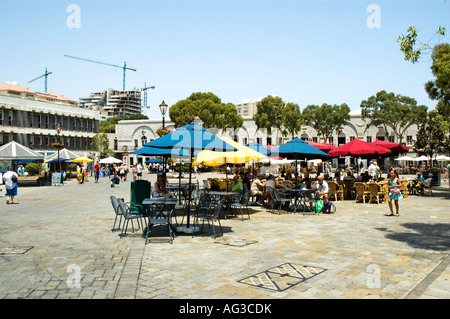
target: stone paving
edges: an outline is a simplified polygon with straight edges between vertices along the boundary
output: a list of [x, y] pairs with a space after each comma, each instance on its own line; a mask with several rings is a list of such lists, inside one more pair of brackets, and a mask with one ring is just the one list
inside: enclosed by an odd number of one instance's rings
[[[319, 215], [296, 213], [271, 214], [265, 208], [253, 207], [249, 219], [233, 218], [221, 219], [224, 235], [213, 239], [207, 226], [201, 235], [180, 234], [171, 245], [164, 229], [157, 230], [146, 246], [140, 230], [121, 238], [111, 230], [115, 218], [109, 198], [110, 194], [130, 200], [130, 181], [124, 182], [112, 189], [106, 178], [95, 184], [92, 179], [80, 186], [74, 179], [63, 186], [41, 187], [21, 187], [15, 205], [6, 205], [4, 196], [0, 196], [0, 298], [61, 299], [75, 298], [130, 299], [163, 298], [188, 299], [361, 299], [365, 298], [388, 299], [445, 299], [450, 297], [450, 220], [449, 216], [450, 192], [447, 184], [435, 188], [433, 197], [410, 196], [400, 201], [400, 217], [386, 217], [388, 204], [365, 204], [347, 200], [335, 202], [338, 211], [333, 215]], [[144, 178], [154, 181], [155, 175], [144, 174]], [[210, 175], [199, 175], [199, 181]]]

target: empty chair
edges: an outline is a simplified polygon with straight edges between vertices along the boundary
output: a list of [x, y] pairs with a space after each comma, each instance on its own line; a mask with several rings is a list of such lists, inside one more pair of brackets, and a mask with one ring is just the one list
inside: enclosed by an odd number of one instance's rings
[[128, 228], [128, 224], [130, 220], [132, 223], [132, 229], [134, 233], [134, 229], [133, 220], [137, 220], [141, 227], [144, 228], [143, 224], [142, 219], [144, 215], [143, 209], [141, 205], [126, 203], [121, 199], [117, 199], [119, 213], [123, 215], [124, 219], [124, 222], [122, 226], [122, 230], [120, 236], [120, 237], [125, 236]]
[[274, 201], [273, 205], [274, 209], [277, 203], [278, 205], [278, 212], [280, 213], [282, 206], [288, 204], [288, 206], [289, 206], [291, 202], [291, 198], [290, 194], [285, 192], [283, 193], [282, 193], [276, 189], [274, 191], [273, 189], [274, 198], [272, 198], [272, 201]]
[[239, 208], [241, 213], [241, 217], [242, 221], [244, 220], [243, 217], [243, 209], [245, 208], [249, 218], [250, 219], [249, 211], [248, 210], [248, 206], [251, 194], [250, 192], [246, 192], [242, 197], [240, 201], [238, 202], [234, 202], [230, 205], [235, 209], [237, 209]]
[[380, 199], [383, 200], [384, 198], [385, 193], [380, 185], [376, 183], [370, 183], [368, 186], [370, 194], [369, 203], [373, 200], [376, 200], [378, 204], [380, 203]]
[[356, 191], [355, 202], [362, 200], [364, 204], [365, 202], [365, 198], [370, 196], [370, 192], [368, 189], [366, 184], [361, 182], [355, 182], [354, 184]]
[[220, 199], [215, 205], [201, 210], [196, 213], [195, 218], [195, 225], [196, 223], [198, 227], [199, 225], [199, 220], [202, 220], [202, 226], [200, 231], [202, 234], [203, 230], [204, 222], [207, 221], [209, 226], [210, 221], [212, 225], [213, 235], [214, 240], [216, 236], [214, 221], [217, 220], [221, 232], [223, 235], [223, 232], [220, 221], [219, 216], [223, 208], [224, 203], [224, 199]]
[[[113, 227], [111, 230], [111, 231], [120, 230], [120, 227], [123, 215], [121, 210], [119, 210], [119, 204], [118, 199], [114, 196], [110, 196], [110, 200], [113, 207], [114, 213], [115, 211], [115, 218], [114, 222]], [[118, 229], [115, 228], [116, 224], [118, 217], [119, 219]]]
[[327, 181], [329, 188], [329, 198], [332, 199], [333, 197], [336, 202], [340, 197], [342, 201], [344, 199], [344, 195], [343, 186], [334, 181]]

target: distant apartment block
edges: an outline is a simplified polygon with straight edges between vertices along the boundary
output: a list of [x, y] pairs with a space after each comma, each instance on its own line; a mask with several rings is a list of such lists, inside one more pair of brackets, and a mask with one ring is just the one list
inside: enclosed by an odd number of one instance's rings
[[254, 113], [255, 115], [257, 111], [257, 103], [261, 101], [263, 99], [261, 98], [256, 98], [253, 102], [249, 99], [244, 99], [243, 103], [237, 104], [236, 103], [236, 107], [238, 115], [245, 117], [248, 116], [253, 117]]
[[79, 106], [82, 108], [95, 110], [99, 111], [102, 116], [110, 117], [137, 114], [141, 114], [141, 91], [139, 90], [120, 91], [111, 89], [105, 91], [92, 93], [88, 98], [80, 98]]

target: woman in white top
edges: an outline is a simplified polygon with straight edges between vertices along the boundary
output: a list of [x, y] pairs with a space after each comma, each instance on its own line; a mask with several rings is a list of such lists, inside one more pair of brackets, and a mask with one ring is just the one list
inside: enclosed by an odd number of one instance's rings
[[155, 197], [161, 197], [165, 196], [168, 192], [165, 183], [165, 181], [162, 175], [158, 175], [157, 180], [154, 184], [153, 187], [152, 196]]
[[6, 204], [14, 204], [14, 197], [17, 196], [17, 188], [18, 174], [15, 172], [9, 167], [7, 172], [3, 174], [3, 181], [5, 185], [6, 191], [6, 198], [7, 196]]

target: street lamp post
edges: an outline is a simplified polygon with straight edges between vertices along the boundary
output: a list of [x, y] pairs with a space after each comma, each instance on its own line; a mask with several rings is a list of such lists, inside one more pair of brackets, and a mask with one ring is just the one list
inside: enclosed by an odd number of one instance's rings
[[[163, 100], [161, 104], [159, 106], [162, 116], [162, 129], [165, 130], [165, 116], [168, 106]], [[166, 165], [164, 155], [163, 158], [163, 175], [165, 179], [166, 173]]]
[[60, 145], [59, 147], [60, 141], [60, 135], [62, 128], [62, 126], [59, 122], [56, 127], [57, 135], [57, 139], [58, 147], [57, 145], [58, 153], [58, 158], [59, 172], [61, 172], [60, 154]]

